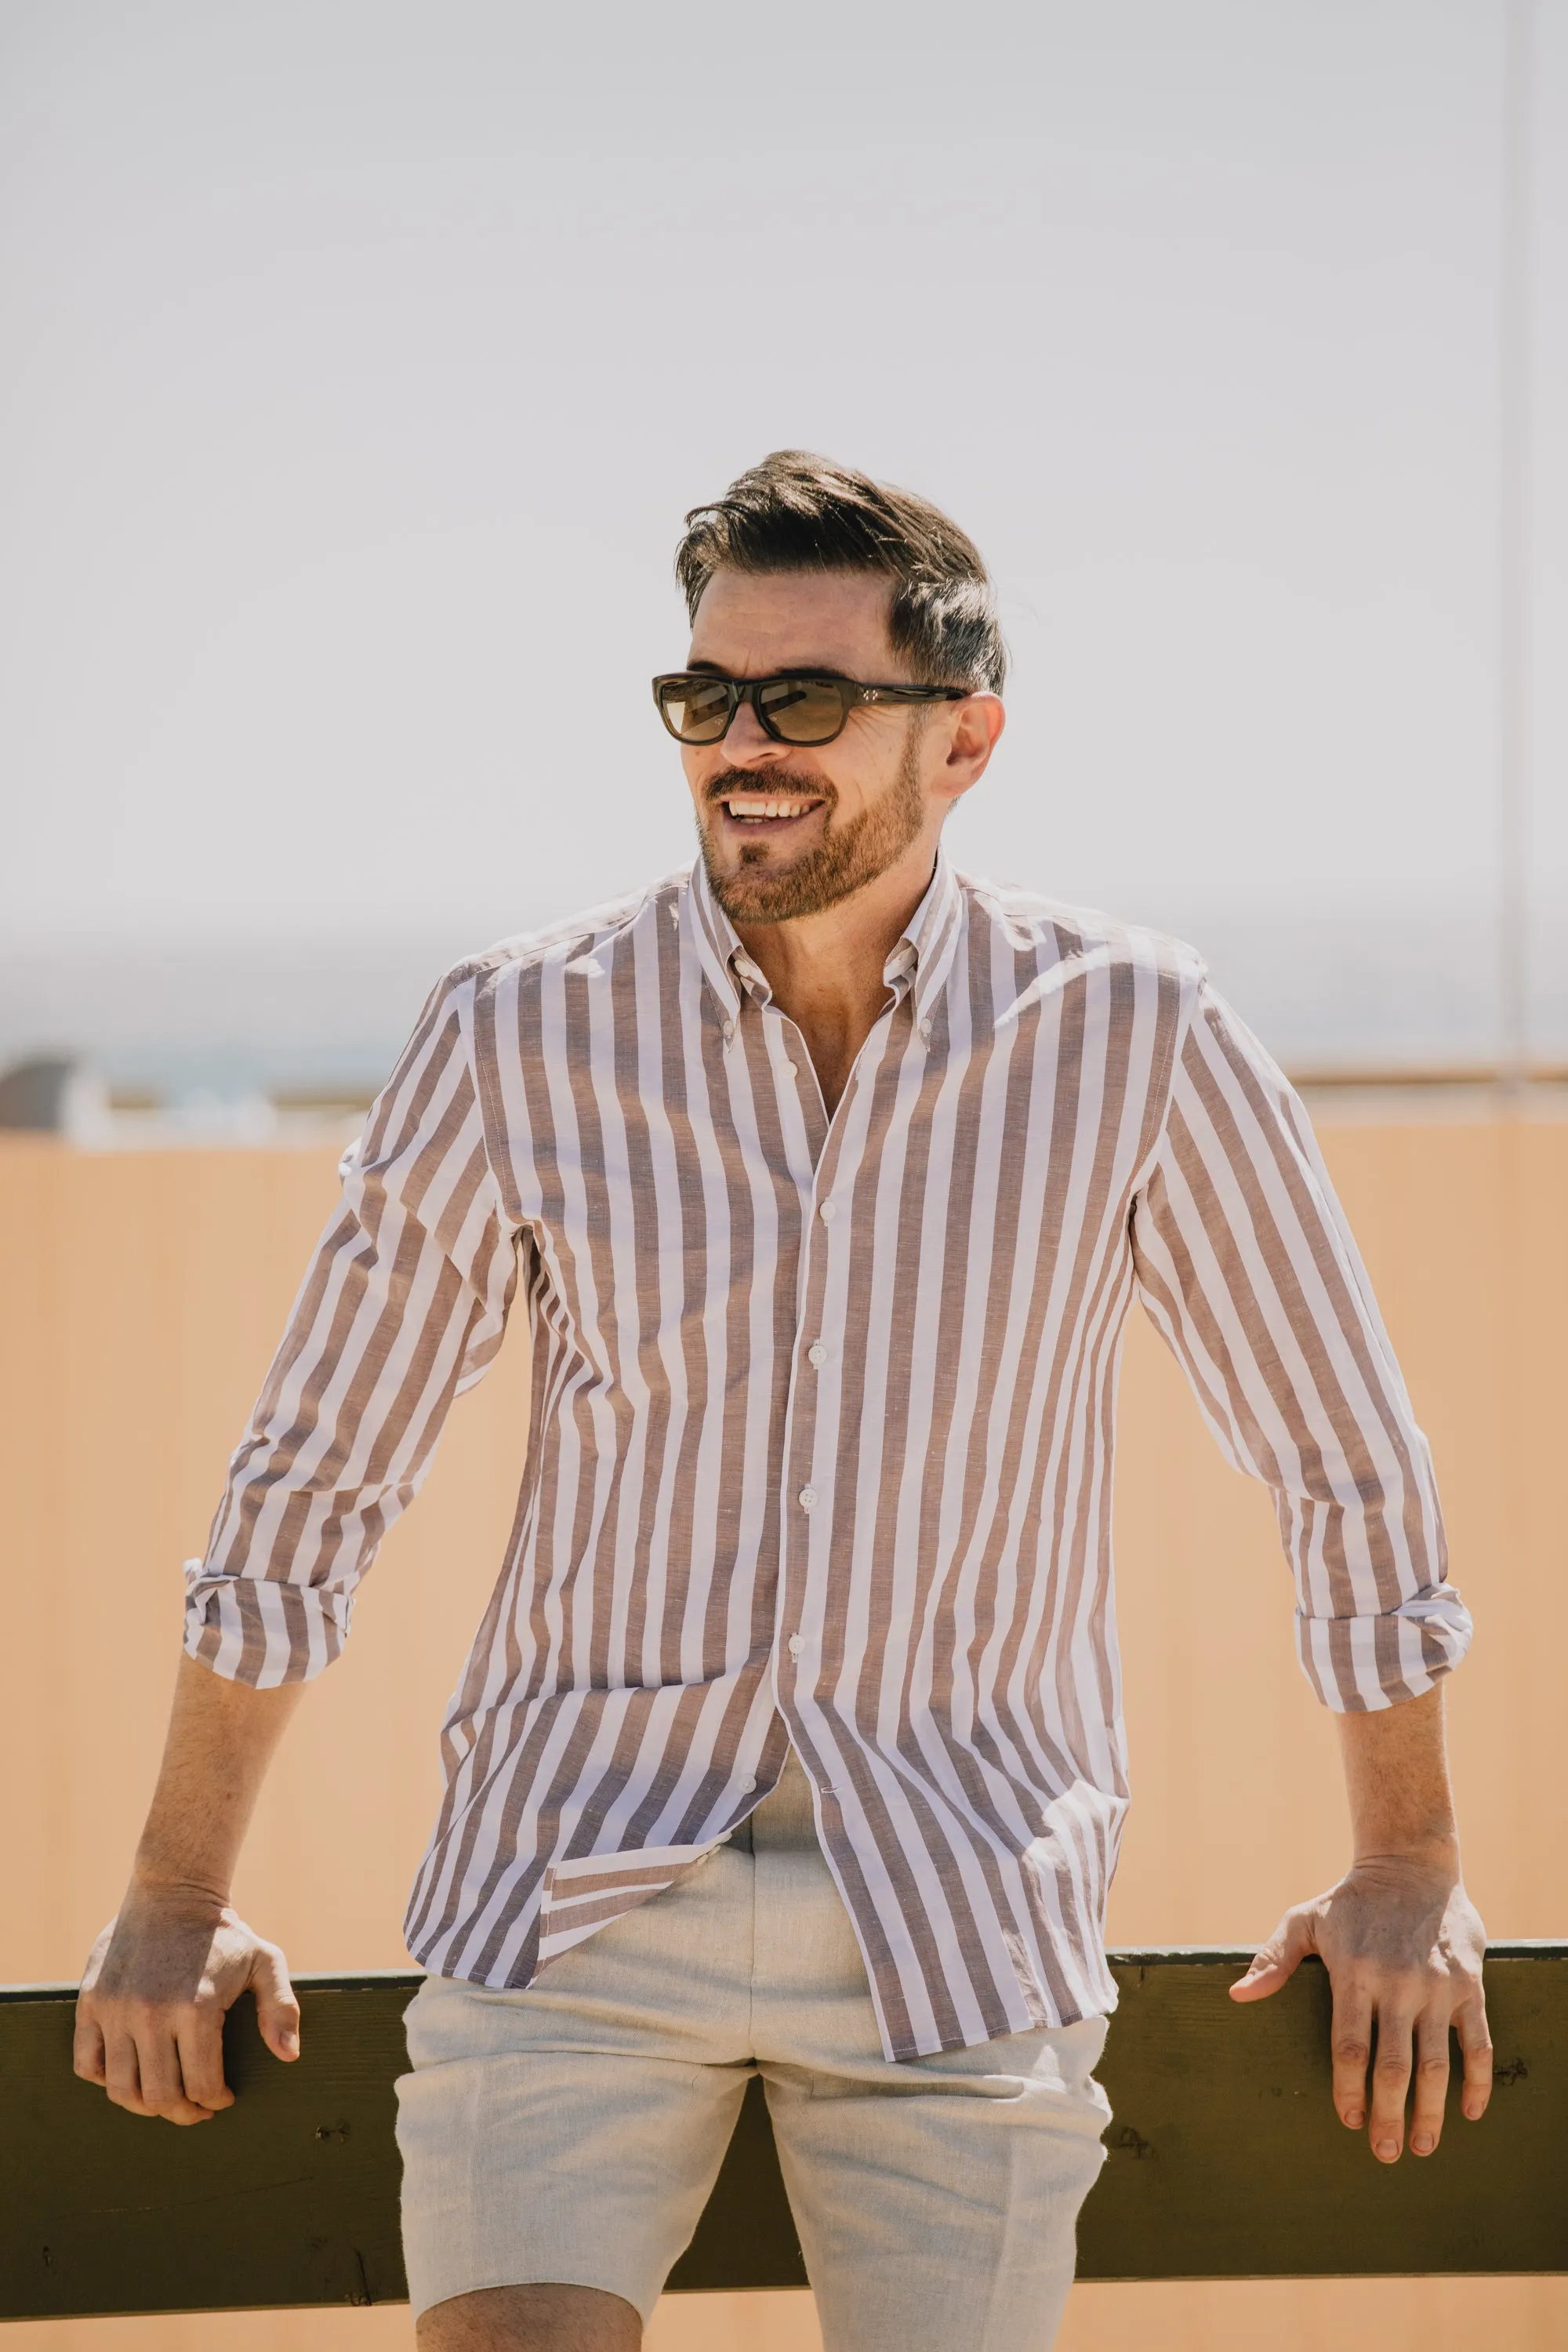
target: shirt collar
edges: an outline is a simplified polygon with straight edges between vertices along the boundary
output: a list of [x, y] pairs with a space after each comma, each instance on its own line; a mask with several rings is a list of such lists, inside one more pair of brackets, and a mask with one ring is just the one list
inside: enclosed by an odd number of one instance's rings
[[914, 1011], [918, 1022], [925, 1019], [947, 979], [957, 947], [963, 910], [962, 894], [953, 870], [939, 843], [931, 882], [910, 921], [884, 971], [891, 985], [893, 962], [912, 952]]
[[[945, 982], [956, 949], [962, 916], [962, 896], [952, 866], [939, 844], [931, 881], [884, 966], [884, 981], [895, 991], [912, 983], [915, 1018], [922, 1021]], [[736, 972], [743, 971], [747, 982], [755, 975], [756, 992], [763, 1003], [768, 999], [767, 984], [748, 958], [734, 927], [712, 894], [703, 860], [698, 857], [685, 898], [685, 919], [699, 962], [729, 1019], [737, 1017], [741, 1005]]]
[[700, 856], [692, 869], [689, 887], [683, 895], [683, 914], [689, 935], [703, 973], [719, 999], [726, 1018], [732, 1021], [740, 1012], [740, 998], [732, 970], [733, 959], [742, 951], [737, 932], [712, 894], [703, 860]]

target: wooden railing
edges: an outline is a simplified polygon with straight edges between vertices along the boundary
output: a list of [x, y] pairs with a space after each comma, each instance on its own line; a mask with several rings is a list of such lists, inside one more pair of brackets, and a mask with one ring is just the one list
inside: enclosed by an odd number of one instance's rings
[[[1568, 2270], [1568, 1945], [1496, 1946], [1486, 1970], [1499, 2072], [1492, 2108], [1479, 2126], [1464, 2124], [1454, 2101], [1436, 2155], [1384, 2168], [1336, 2120], [1328, 2096], [1328, 1984], [1315, 1961], [1271, 2000], [1237, 2010], [1226, 1994], [1250, 1954], [1209, 1949], [1113, 1955], [1121, 1998], [1100, 2074], [1114, 2108], [1106, 2168], [1079, 2223], [1079, 2276], [1100, 2280], [1431, 2273], [1541, 2273]], [[212, 2125], [186, 2132], [130, 2117], [69, 2073], [73, 1990], [58, 1986], [0, 1990], [0, 2319], [401, 2301], [406, 2294], [399, 2241], [394, 2082], [405, 2066], [401, 2017], [417, 1978], [386, 1974], [301, 1979], [303, 2057], [286, 2069], [262, 2049], [248, 2000], [229, 2018], [226, 2053], [237, 2104]], [[669, 2280], [671, 2290], [798, 2287], [806, 2282], [759, 2084], [754, 2083], [697, 2236]]]

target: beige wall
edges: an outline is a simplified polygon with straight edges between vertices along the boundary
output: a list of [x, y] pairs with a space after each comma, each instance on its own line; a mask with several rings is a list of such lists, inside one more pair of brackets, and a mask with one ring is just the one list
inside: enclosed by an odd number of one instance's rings
[[[0, 1509], [8, 1637], [0, 1653], [0, 1980], [70, 1977], [117, 1895], [153, 1771], [177, 1638], [181, 1559], [201, 1548], [220, 1476], [333, 1188], [331, 1155], [309, 1151], [82, 1155], [44, 1139], [0, 1145]], [[1560, 1935], [1568, 1929], [1568, 1862], [1555, 1814], [1568, 1749], [1554, 1624], [1566, 1546], [1554, 1482], [1568, 1397], [1560, 1336], [1568, 1321], [1568, 1124], [1483, 1121], [1325, 1127], [1322, 1138], [1436, 1452], [1459, 1580], [1480, 1625], [1473, 1658], [1452, 1687], [1453, 1739], [1472, 1885], [1495, 1935]], [[1224, 1467], [1164, 1350], [1135, 1316], [1124, 1376], [1117, 1539], [1135, 1807], [1112, 1905], [1112, 1937], [1124, 1941], [1248, 1940], [1340, 1867], [1344, 1834], [1331, 1731], [1293, 1664], [1289, 1588], [1268, 1496]], [[526, 1407], [521, 1349], [512, 1343], [487, 1383], [458, 1406], [421, 1504], [386, 1544], [343, 1662], [313, 1691], [274, 1777], [244, 1865], [240, 1900], [302, 1969], [400, 1964], [400, 1908], [435, 1801], [435, 1726], [501, 1548]], [[1172, 2352], [1407, 2344], [1436, 2352], [1481, 2337], [1526, 2348], [1568, 2341], [1568, 2293], [1555, 2282], [1389, 2283], [1078, 2289], [1063, 2352], [1100, 2352], [1134, 2327]], [[21, 2326], [5, 2341], [65, 2352], [315, 2352], [408, 2342], [405, 2313]], [[655, 2323], [657, 2352], [804, 2352], [816, 2342], [807, 2297], [672, 2299]]]

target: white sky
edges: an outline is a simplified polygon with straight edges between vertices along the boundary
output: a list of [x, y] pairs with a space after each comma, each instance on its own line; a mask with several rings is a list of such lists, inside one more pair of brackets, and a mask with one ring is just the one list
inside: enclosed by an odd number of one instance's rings
[[[6, 802], [0, 919], [13, 943], [441, 929], [466, 944], [601, 898], [690, 856], [684, 791], [645, 683], [686, 646], [668, 561], [683, 511], [772, 446], [815, 446], [936, 496], [976, 536], [998, 575], [1016, 667], [1005, 751], [952, 837], [963, 864], [1134, 912], [1200, 904], [1446, 905], [1489, 883], [1493, 838], [1496, 365], [1500, 0], [1040, 0], [595, 7], [400, 0], [6, 0], [0, 29], [0, 767]], [[1542, 654], [1568, 614], [1568, 0], [1542, 0], [1538, 549]], [[1568, 877], [1567, 710], [1544, 657], [1537, 732], [1540, 889]]]

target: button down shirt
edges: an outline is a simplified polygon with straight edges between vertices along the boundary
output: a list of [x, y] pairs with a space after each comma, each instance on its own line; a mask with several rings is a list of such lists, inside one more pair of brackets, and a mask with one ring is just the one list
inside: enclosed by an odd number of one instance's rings
[[452, 1397], [484, 1373], [519, 1295], [531, 1343], [532, 1412], [513, 1536], [442, 1735], [446, 1795], [407, 1914], [410, 1949], [431, 1970], [498, 1988], [524, 1986], [556, 1955], [696, 1867], [775, 1782], [793, 1741], [814, 1784], [822, 1844], [858, 1936], [889, 2059], [933, 2052], [1110, 2009], [1102, 1915], [1128, 1795], [1111, 1601], [1110, 1508], [1115, 1386], [1124, 1320], [1137, 1295], [1179, 1358], [1226, 1454], [1273, 1489], [1294, 1584], [1300, 1664], [1330, 1706], [1373, 1709], [1424, 1690], [1463, 1654], [1469, 1621], [1446, 1577], [1429, 1456], [1300, 1106], [1276, 1067], [1211, 990], [1196, 956], [1158, 935], [959, 876], [943, 860], [886, 968], [886, 1002], [829, 1116], [804, 1043], [697, 872], [458, 967], [436, 991], [358, 1145], [189, 1589], [188, 1649], [219, 1672], [261, 1686], [312, 1675], [338, 1653], [357, 1581], [421, 1480]]

